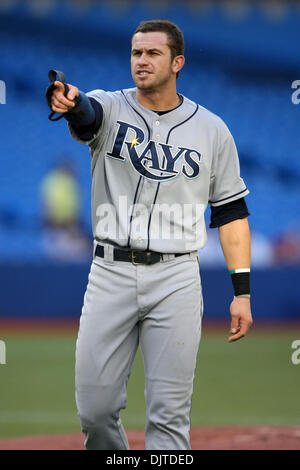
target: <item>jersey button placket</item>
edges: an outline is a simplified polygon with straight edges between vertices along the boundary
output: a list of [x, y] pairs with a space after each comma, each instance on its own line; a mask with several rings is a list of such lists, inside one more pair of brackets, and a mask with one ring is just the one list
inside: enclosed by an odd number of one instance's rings
[[157, 120], [156, 119], [155, 124], [153, 131], [156, 139], [160, 139], [160, 134], [157, 128], [160, 124], [160, 122], [161, 121]]

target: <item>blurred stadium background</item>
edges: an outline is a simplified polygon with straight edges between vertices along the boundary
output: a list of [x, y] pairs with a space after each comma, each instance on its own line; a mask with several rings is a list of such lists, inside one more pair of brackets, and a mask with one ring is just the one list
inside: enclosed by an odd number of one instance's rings
[[[234, 135], [240, 156], [241, 173], [251, 193], [247, 198], [249, 208], [253, 247], [253, 302], [256, 317], [297, 317], [300, 309], [300, 293], [289, 280], [300, 281], [300, 211], [299, 106], [292, 103], [292, 82], [300, 78], [300, 56], [299, 41], [300, 7], [298, 3], [278, 2], [214, 1], [100, 1], [6, 0], [0, 2], [0, 79], [6, 84], [6, 104], [0, 106], [1, 131], [0, 214], [0, 278], [4, 293], [1, 300], [0, 314], [12, 316], [57, 314], [70, 316], [79, 314], [90, 258], [90, 163], [87, 148], [74, 142], [68, 134], [64, 120], [52, 124], [47, 117], [49, 112], [44, 95], [48, 82], [47, 71], [52, 68], [63, 70], [69, 82], [78, 85], [83, 92], [98, 88], [114, 90], [133, 86], [130, 71], [130, 37], [141, 19], [159, 17], [174, 20], [184, 31], [186, 42], [186, 64], [178, 82], [179, 91], [222, 117]], [[77, 183], [77, 210], [82, 237], [66, 237], [54, 234], [44, 221], [43, 183], [51, 171], [63, 163], [70, 166], [73, 178]], [[217, 231], [208, 229], [208, 244], [200, 254], [206, 297], [207, 315], [223, 315], [222, 303], [231, 295], [229, 278], [224, 273], [225, 265], [217, 239]], [[216, 277], [221, 291], [217, 299], [213, 294]], [[65, 197], [73, 198], [71, 190], [66, 189]]]
[[[253, 243], [252, 270], [252, 308], [255, 321], [300, 320], [300, 184], [300, 105], [294, 104], [292, 83], [300, 78], [300, 6], [298, 2], [268, 1], [184, 1], [152, 0], [138, 2], [129, 0], [100, 1], [90, 0], [1, 0], [0, 5], [0, 80], [5, 84], [6, 96], [2, 91], [0, 109], [1, 136], [0, 147], [0, 279], [1, 291], [0, 314], [2, 319], [79, 319], [91, 257], [90, 178], [90, 159], [87, 148], [74, 142], [68, 134], [64, 119], [52, 124], [48, 119], [49, 110], [45, 98], [48, 69], [64, 70], [68, 81], [84, 91], [100, 88], [114, 90], [134, 86], [130, 73], [130, 38], [137, 24], [143, 19], [162, 18], [175, 21], [184, 32], [186, 44], [186, 65], [178, 80], [178, 91], [222, 117], [234, 136], [240, 156], [241, 174], [250, 190], [246, 199], [251, 215], [249, 219]], [[8, 335], [11, 340], [11, 359], [16, 365], [0, 371], [7, 384], [2, 389], [2, 436], [15, 434], [14, 424], [19, 420], [19, 433], [24, 433], [34, 405], [27, 405], [34, 396], [40, 397], [36, 405], [41, 414], [31, 425], [31, 432], [56, 431], [55, 413], [65, 421], [62, 430], [74, 429], [73, 405], [67, 405], [72, 388], [72, 369], [74, 339], [49, 336], [47, 346], [43, 339], [24, 343]], [[237, 345], [241, 363], [233, 355], [227, 369], [222, 363], [223, 382], [233, 363], [236, 369], [245, 365], [251, 373], [259, 363], [264, 364], [252, 395], [253, 414], [238, 421], [233, 409], [218, 409], [222, 391], [217, 390], [211, 395], [216, 380], [212, 363], [218, 371], [217, 358], [228, 353], [219, 347], [218, 336], [210, 343], [204, 341], [201, 367], [207, 375], [204, 404], [199, 400], [199, 423], [210, 424], [246, 423], [299, 424], [299, 412], [295, 414], [296, 392], [300, 369], [290, 364], [291, 340], [300, 338], [299, 328], [275, 338], [258, 336], [256, 342]], [[232, 295], [232, 287], [217, 240], [217, 231], [208, 229], [208, 242], [200, 257], [205, 306], [204, 321], [222, 319], [228, 328], [228, 304]], [[73, 206], [78, 229], [75, 234], [49, 224], [45, 216], [45, 198], [56, 184]], [[240, 397], [254, 385], [246, 374], [227, 386], [225, 394], [230, 395], [243, 385]], [[11, 399], [16, 377], [23, 376], [24, 395]], [[51, 174], [67, 167], [63, 178], [51, 182]], [[25, 348], [30, 372], [26, 380], [22, 360]], [[131, 426], [142, 426], [143, 415], [127, 420]], [[250, 405], [241, 398], [235, 413]], [[57, 372], [62, 379], [61, 385], [54, 385]], [[280, 406], [282, 397], [286, 397], [288, 409]], [[268, 405], [260, 399], [264, 391], [268, 397]], [[2, 322], [0, 337], [6, 338]], [[52, 368], [61, 360], [59, 371]], [[47, 418], [42, 414], [47, 402]], [[269, 373], [268, 386], [262, 388]], [[54, 403], [49, 408], [50, 396]]]

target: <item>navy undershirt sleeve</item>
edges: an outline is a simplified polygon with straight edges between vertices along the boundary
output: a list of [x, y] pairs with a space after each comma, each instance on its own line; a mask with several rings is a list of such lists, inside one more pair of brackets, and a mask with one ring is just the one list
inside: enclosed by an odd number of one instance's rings
[[215, 207], [211, 205], [211, 221], [209, 227], [214, 228], [224, 225], [237, 219], [241, 219], [249, 216], [250, 215], [244, 198], [241, 198], [234, 201]]
[[102, 123], [103, 117], [103, 110], [101, 104], [96, 100], [94, 98], [88, 97], [84, 93], [80, 92], [79, 101], [75, 109], [63, 115], [68, 121], [71, 125], [77, 136], [82, 140], [87, 141], [93, 138], [99, 129]]

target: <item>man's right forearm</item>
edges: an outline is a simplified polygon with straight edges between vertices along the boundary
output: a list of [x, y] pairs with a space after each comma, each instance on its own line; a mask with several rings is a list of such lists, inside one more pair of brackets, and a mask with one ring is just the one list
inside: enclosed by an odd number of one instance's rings
[[90, 140], [93, 136], [98, 130], [101, 125], [103, 117], [103, 112], [102, 107], [99, 102], [92, 98], [89, 98], [84, 92], [79, 92], [79, 99], [78, 103], [75, 108], [68, 112], [63, 115], [68, 121], [79, 137], [83, 140]]
[[93, 123], [95, 119], [95, 111], [92, 105], [90, 100], [85, 93], [80, 91], [77, 99], [78, 101], [75, 108], [64, 114], [64, 117], [72, 124], [79, 126], [87, 126]]

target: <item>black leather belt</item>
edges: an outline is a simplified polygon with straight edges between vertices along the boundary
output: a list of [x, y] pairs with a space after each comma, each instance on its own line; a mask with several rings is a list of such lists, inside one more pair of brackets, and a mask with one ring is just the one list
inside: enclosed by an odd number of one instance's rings
[[[155, 252], [149, 251], [127, 250], [121, 250], [114, 247], [114, 260], [121, 261], [131, 262], [136, 265], [140, 264], [151, 265], [156, 263], [162, 260], [162, 253]], [[95, 255], [98, 257], [104, 258], [104, 247], [101, 245], [97, 245], [95, 252]], [[188, 253], [175, 253], [175, 257], [182, 256]]]

